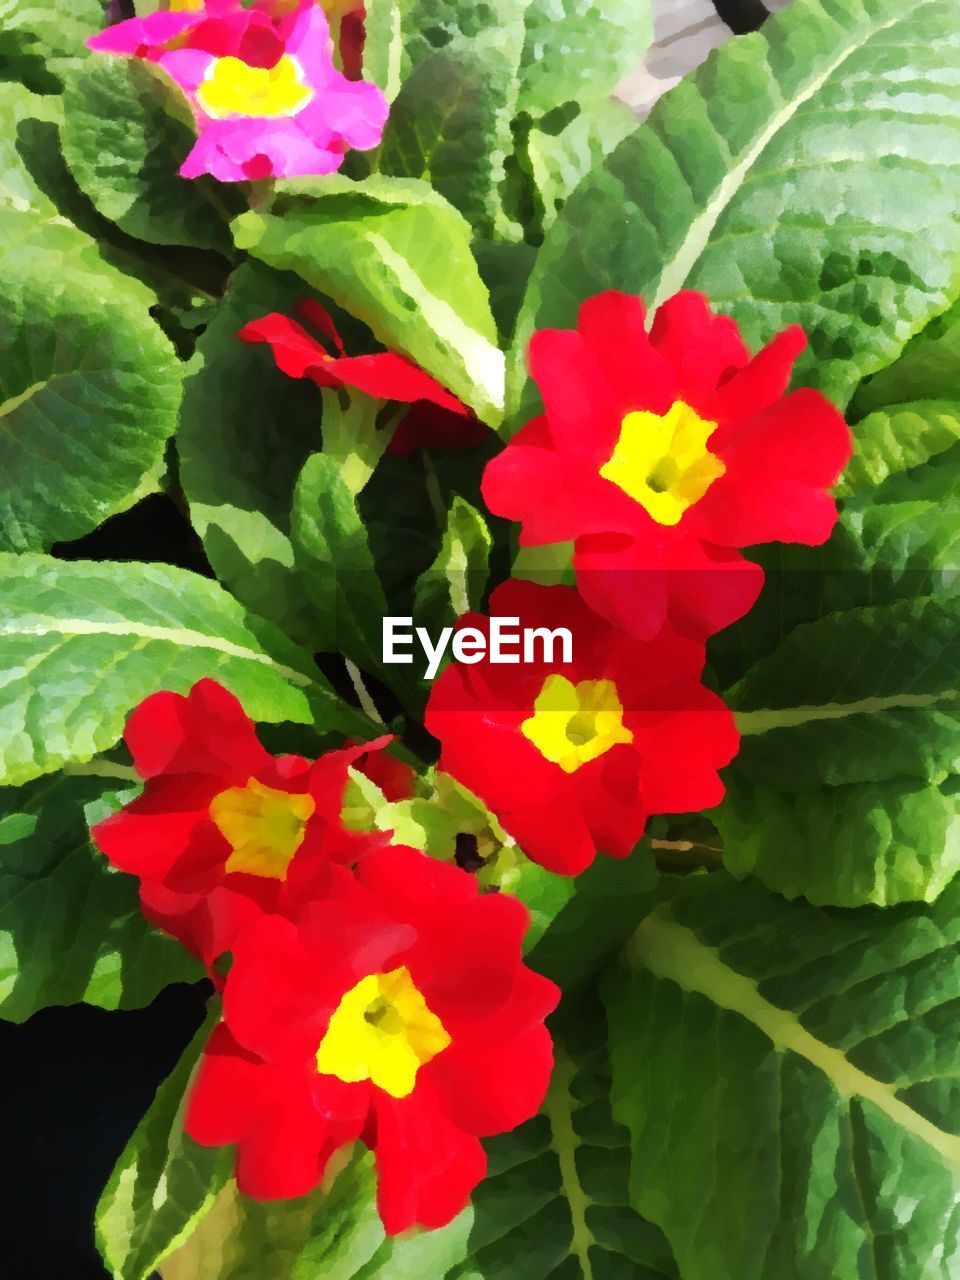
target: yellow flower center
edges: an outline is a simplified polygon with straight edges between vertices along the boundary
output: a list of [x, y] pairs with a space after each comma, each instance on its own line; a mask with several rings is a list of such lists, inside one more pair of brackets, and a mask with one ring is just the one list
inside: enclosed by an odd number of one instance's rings
[[230, 788], [215, 796], [209, 806], [210, 817], [233, 850], [224, 867], [229, 872], [241, 872], [282, 880], [286, 878], [289, 864], [303, 840], [306, 824], [316, 808], [312, 796], [273, 789], [251, 777], [246, 786]]
[[615, 745], [632, 741], [633, 735], [623, 724], [623, 708], [614, 682], [608, 679], [580, 681], [575, 685], [563, 675], [553, 674], [546, 678], [534, 705], [534, 715], [522, 723], [521, 730], [547, 760], [557, 764], [567, 773], [573, 773], [584, 764], [601, 756]]
[[683, 401], [676, 401], [664, 416], [641, 410], [630, 412], [622, 420], [620, 434], [611, 457], [600, 469], [600, 475], [614, 483], [642, 506], [654, 520], [663, 525], [676, 525], [688, 508], [702, 498], [712, 483], [726, 472], [724, 464], [707, 449], [707, 442], [718, 424], [703, 419]]
[[294, 115], [306, 105], [314, 95], [314, 91], [301, 79], [301, 69], [297, 61], [289, 55], [283, 55], [272, 68], [254, 67], [231, 55], [213, 61], [197, 91], [198, 101], [207, 114], [216, 118], [231, 117], [277, 117]]
[[395, 1098], [405, 1097], [414, 1090], [418, 1069], [445, 1049], [452, 1041], [439, 1019], [430, 1010], [404, 965], [388, 973], [368, 975], [343, 996], [329, 1023], [316, 1055], [317, 1070], [322, 1073], [335, 1076], [346, 1083], [355, 1083], [367, 1080]]

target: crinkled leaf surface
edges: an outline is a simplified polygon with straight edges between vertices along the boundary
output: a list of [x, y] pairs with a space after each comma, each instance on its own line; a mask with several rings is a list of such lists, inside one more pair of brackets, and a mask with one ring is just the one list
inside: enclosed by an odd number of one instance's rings
[[638, 1210], [664, 1229], [685, 1280], [822, 1280], [824, 1276], [951, 1280], [960, 1265], [960, 1145], [957, 1089], [960, 1061], [952, 1029], [960, 985], [960, 888], [953, 886], [934, 907], [834, 913], [785, 902], [755, 885], [738, 885], [719, 874], [683, 879], [642, 925], [606, 988], [613, 1073], [613, 1111], [632, 1135], [631, 1200]]
[[82, 1001], [109, 1009], [147, 1006], [164, 986], [174, 981], [198, 981], [204, 976], [201, 966], [178, 944], [152, 928], [141, 915], [135, 878], [114, 872], [89, 843], [87, 824], [108, 814], [136, 792], [114, 779], [60, 775], [18, 788], [0, 788], [0, 1017], [20, 1023], [42, 1008]]
[[523, 352], [533, 327], [573, 324], [580, 300], [609, 287], [642, 293], [654, 308], [682, 287], [699, 289], [739, 320], [749, 341], [757, 345], [791, 320], [803, 324], [811, 343], [801, 368], [802, 378], [844, 403], [862, 377], [888, 364], [912, 334], [955, 299], [960, 281], [960, 226], [954, 216], [960, 194], [960, 34], [953, 0], [799, 0], [753, 35], [730, 42], [663, 99], [650, 118], [580, 185], [547, 235], [532, 277], [518, 327], [511, 369], [511, 410], [516, 408], [523, 383]]
[[319, 620], [314, 642], [317, 650], [345, 653], [364, 665], [379, 661], [381, 650], [381, 622], [388, 610], [355, 499], [342, 476], [339, 462], [320, 452], [308, 458], [298, 480], [293, 503], [293, 537], [295, 552], [308, 596]]
[[181, 482], [189, 502], [192, 522], [203, 540], [205, 552], [215, 572], [238, 599], [297, 638], [307, 641], [316, 627], [294, 559], [289, 533], [294, 484], [306, 457], [320, 446], [321, 398], [315, 384], [283, 375], [266, 346], [245, 346], [235, 337], [243, 325], [274, 310], [292, 314], [296, 302], [310, 292], [296, 276], [283, 276], [254, 261], [241, 267], [234, 275], [224, 299], [198, 342], [196, 354], [188, 367], [177, 439]]
[[487, 294], [470, 249], [470, 227], [458, 212], [423, 182], [375, 177], [358, 184], [341, 178], [282, 183], [271, 213], [249, 212], [233, 223], [238, 246], [277, 269], [293, 271], [365, 323], [380, 342], [414, 360], [495, 426], [503, 408], [503, 356], [496, 344], [496, 330]]
[[208, 1148], [198, 1145], [183, 1130], [186, 1095], [198, 1059], [216, 1016], [210, 1017], [185, 1051], [173, 1072], [160, 1086], [153, 1101], [118, 1160], [97, 1205], [95, 1221], [97, 1245], [107, 1267], [116, 1280], [148, 1280], [158, 1266], [194, 1230], [231, 1174], [234, 1153], [230, 1147]]
[[528, 0], [524, 15], [525, 36], [520, 71], [519, 109], [537, 116], [569, 100], [585, 103], [600, 101], [609, 95], [622, 76], [632, 69], [653, 39], [653, 15], [650, 0], [544, 0]]
[[99, 0], [0, 0], [0, 56], [26, 82], [44, 92], [53, 92], [61, 81], [88, 56], [84, 41], [105, 26], [103, 7]]
[[310, 723], [312, 707], [321, 729], [351, 725], [349, 709], [338, 703], [307, 655], [259, 619], [251, 616], [217, 584], [184, 570], [163, 565], [63, 562], [42, 556], [0, 554], [0, 780], [15, 784], [56, 769], [68, 761], [85, 761], [117, 742], [127, 713], [148, 694], [164, 688], [184, 692], [199, 678], [214, 677], [234, 692], [255, 721]]
[[237, 189], [207, 177], [189, 181], [176, 174], [196, 138], [188, 105], [170, 80], [148, 64], [129, 59], [100, 56], [89, 59], [70, 76], [64, 98], [63, 152], [73, 176], [98, 210], [131, 236], [161, 245], [186, 245], [229, 251], [232, 246], [227, 221], [245, 207]]
[[725, 838], [725, 864], [738, 875], [754, 874], [789, 898], [803, 893], [810, 901], [845, 906], [934, 899], [960, 868], [960, 793], [956, 773], [960, 750], [960, 602], [955, 595], [902, 600], [884, 606], [838, 612], [796, 628], [773, 655], [761, 661], [727, 695], [744, 736], [740, 754], [725, 774], [729, 794], [713, 818]]
[[28, 213], [3, 212], [0, 218], [0, 275], [4, 320], [0, 336], [0, 547], [9, 550], [36, 550], [83, 535], [154, 488], [167, 439], [175, 429], [182, 384], [181, 367], [170, 344], [147, 311], [152, 299], [143, 286], [105, 264], [92, 242], [71, 227]]

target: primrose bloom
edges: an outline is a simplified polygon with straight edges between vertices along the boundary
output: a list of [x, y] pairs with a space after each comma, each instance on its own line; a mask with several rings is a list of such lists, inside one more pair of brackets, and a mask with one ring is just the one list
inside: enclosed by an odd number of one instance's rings
[[327, 20], [322, 7], [307, 0], [292, 7], [279, 1], [244, 8], [238, 1], [208, 0], [205, 6], [152, 14], [116, 24], [87, 41], [93, 50], [152, 61], [171, 77], [191, 103], [199, 138], [179, 171], [182, 177], [195, 178], [207, 172], [224, 182], [331, 173], [339, 168], [347, 148], [368, 149], [378, 144], [388, 112], [386, 100], [376, 85], [348, 79], [334, 68]]
[[351, 863], [386, 841], [382, 834], [365, 835], [347, 830], [340, 819], [349, 766], [372, 748], [383, 746], [386, 738], [325, 755], [313, 763], [299, 756], [274, 757], [264, 749], [236, 697], [210, 679], [198, 682], [187, 696], [162, 691], [146, 699], [129, 717], [124, 736], [138, 773], [147, 781], [142, 795], [91, 829], [92, 841], [116, 868], [141, 878], [141, 906], [146, 917], [179, 940], [208, 964], [230, 946], [238, 930], [265, 910], [278, 910], [308, 892], [328, 860]]
[[552, 1064], [552, 1044], [543, 1022], [560, 995], [555, 985], [523, 966], [520, 947], [529, 920], [524, 906], [506, 894], [483, 895], [470, 874], [409, 849], [389, 845], [368, 855], [354, 873], [330, 864], [324, 894], [301, 908], [294, 919], [263, 915], [237, 937], [223, 995], [223, 1021], [210, 1038], [188, 1104], [186, 1131], [203, 1145], [237, 1144], [236, 1176], [241, 1192], [263, 1199], [302, 1196], [318, 1183], [330, 1156], [343, 1144], [361, 1139], [374, 1150], [379, 1179], [378, 1206], [388, 1234], [414, 1226], [441, 1227], [461, 1211], [486, 1169], [480, 1138], [511, 1129], [535, 1113], [544, 1097]]
[[[730, 709], [701, 683], [704, 645], [664, 628], [652, 641], [639, 641], [617, 630], [591, 612], [574, 589], [513, 580], [491, 593], [490, 613], [548, 633], [563, 627], [572, 635], [571, 651], [565, 655], [562, 644], [541, 650], [536, 662], [513, 665], [484, 661], [449, 666], [431, 688], [425, 724], [442, 745], [440, 767], [481, 798], [530, 858], [556, 873], [578, 875], [600, 851], [620, 858], [632, 851], [650, 814], [692, 812], [717, 804], [725, 792], [717, 773], [736, 753], [738, 737]], [[468, 613], [458, 625], [489, 634], [489, 618]]]
[[594, 608], [634, 635], [649, 637], [665, 624], [703, 639], [747, 613], [763, 584], [762, 570], [741, 556], [741, 547], [773, 541], [819, 544], [827, 539], [836, 521], [836, 506], [826, 489], [836, 481], [851, 452], [851, 434], [839, 413], [817, 392], [803, 389], [785, 395], [794, 362], [807, 341], [798, 326], [787, 329], [751, 359], [732, 318], [714, 316], [702, 294], [683, 291], [662, 305], [648, 334], [640, 298], [606, 291], [581, 305], [576, 331], [540, 330], [530, 343], [530, 370], [542, 393], [546, 413], [527, 424], [486, 468], [482, 493], [492, 512], [522, 523], [521, 545], [574, 541], [574, 563], [581, 592]]
[[331, 315], [313, 299], [300, 302], [297, 313], [327, 340], [327, 346], [297, 321], [280, 313], [271, 313], [244, 326], [237, 335], [245, 342], [269, 344], [279, 369], [291, 377], [311, 379], [320, 387], [346, 387], [379, 399], [412, 406], [395, 430], [387, 451], [405, 455], [420, 445], [454, 449], [470, 447], [486, 439], [489, 433], [464, 404], [428, 374], [403, 356], [391, 351], [349, 357]]

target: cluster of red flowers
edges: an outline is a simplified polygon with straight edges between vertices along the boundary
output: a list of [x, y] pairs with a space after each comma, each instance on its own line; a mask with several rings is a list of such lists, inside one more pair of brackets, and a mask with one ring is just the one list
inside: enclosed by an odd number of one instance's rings
[[[376, 835], [349, 832], [341, 820], [348, 765], [386, 740], [329, 754], [315, 761], [266, 753], [238, 701], [216, 682], [204, 679], [186, 697], [164, 691], [148, 698], [130, 717], [125, 739], [146, 786], [141, 796], [92, 829], [93, 840], [116, 867], [140, 876], [143, 912], [206, 962], [223, 993], [223, 1016], [205, 1049], [186, 1115], [186, 1131], [204, 1145], [237, 1144], [237, 1185], [251, 1196], [268, 1199], [304, 1195], [318, 1183], [332, 1153], [359, 1139], [375, 1151], [379, 1179], [379, 1207], [387, 1232], [444, 1225], [462, 1208], [486, 1169], [480, 1138], [513, 1128], [539, 1108], [549, 1080], [553, 1049], [543, 1021], [560, 994], [552, 983], [523, 966], [520, 947], [528, 923], [525, 907], [507, 895], [484, 895], [470, 874]], [[224, 979], [213, 965], [227, 951], [232, 959]]]
[[[350, 765], [362, 767], [395, 799], [410, 783], [379, 740], [309, 760], [266, 753], [236, 699], [209, 680], [188, 695], [156, 693], [131, 715], [125, 738], [145, 784], [143, 795], [94, 829], [94, 840], [115, 866], [140, 876], [143, 912], [202, 958], [223, 991], [223, 1017], [204, 1053], [185, 1123], [198, 1142], [236, 1144], [240, 1189], [262, 1198], [300, 1195], [317, 1183], [332, 1152], [359, 1138], [377, 1154], [380, 1211], [388, 1232], [446, 1223], [461, 1209], [485, 1169], [481, 1137], [513, 1128], [539, 1108], [553, 1059], [544, 1021], [559, 993], [520, 961], [527, 912], [507, 894], [483, 894], [469, 873], [390, 842], [388, 835], [347, 830], [341, 816]], [[637, 845], [650, 815], [700, 811], [722, 799], [719, 771], [734, 756], [738, 739], [729, 708], [702, 683], [706, 639], [750, 609], [762, 584], [762, 570], [742, 556], [742, 547], [771, 540], [822, 543], [837, 516], [828, 492], [850, 454], [850, 433], [839, 414], [815, 391], [785, 392], [804, 335], [793, 327], [752, 358], [731, 319], [714, 316], [702, 296], [683, 292], [662, 306], [649, 332], [639, 299], [607, 292], [582, 305], [577, 331], [540, 331], [531, 342], [531, 366], [546, 408], [487, 466], [482, 490], [492, 512], [520, 522], [522, 545], [572, 541], [577, 588], [511, 580], [491, 593], [488, 616], [515, 618], [544, 635], [566, 627], [574, 645], [529, 663], [462, 662], [447, 668], [431, 689], [425, 724], [441, 744], [440, 767], [481, 798], [528, 856], [554, 871], [575, 876], [600, 852], [623, 858]], [[425, 373], [395, 353], [348, 357], [328, 313], [309, 303], [300, 312], [327, 338], [331, 351], [296, 321], [275, 313], [245, 326], [242, 339], [269, 344], [281, 369], [292, 376], [412, 405], [393, 445], [468, 446], [485, 433], [461, 403]], [[489, 618], [470, 614], [459, 623], [486, 632]]]

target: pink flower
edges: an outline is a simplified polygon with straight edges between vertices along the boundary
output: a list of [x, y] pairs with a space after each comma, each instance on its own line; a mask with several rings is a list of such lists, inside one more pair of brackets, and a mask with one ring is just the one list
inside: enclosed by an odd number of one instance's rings
[[334, 66], [328, 23], [322, 8], [308, 0], [291, 9], [276, 0], [245, 9], [233, 0], [207, 0], [202, 8], [155, 13], [114, 25], [87, 42], [91, 49], [155, 62], [176, 83], [191, 104], [199, 136], [179, 172], [188, 179], [209, 173], [223, 182], [329, 173], [340, 168], [346, 148], [368, 149], [378, 144], [389, 109], [382, 93], [374, 84], [346, 79]]

